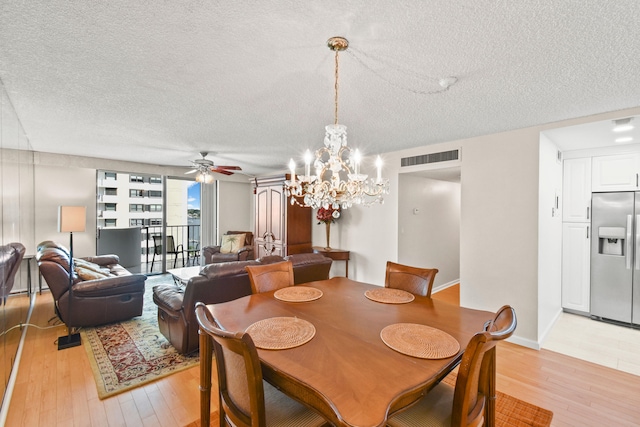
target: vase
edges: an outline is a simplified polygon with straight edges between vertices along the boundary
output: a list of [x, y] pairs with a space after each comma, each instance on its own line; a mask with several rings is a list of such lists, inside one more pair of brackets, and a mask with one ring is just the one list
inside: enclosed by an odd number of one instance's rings
[[331, 222], [327, 222], [325, 223], [326, 227], [326, 246], [324, 249], [328, 250], [332, 249], [330, 247], [330, 232]]

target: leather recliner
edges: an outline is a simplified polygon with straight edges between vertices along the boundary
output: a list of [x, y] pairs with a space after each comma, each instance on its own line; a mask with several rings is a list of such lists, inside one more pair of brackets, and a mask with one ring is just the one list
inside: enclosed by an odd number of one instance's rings
[[206, 265], [214, 263], [218, 263], [236, 261], [254, 260], [253, 233], [249, 231], [229, 231], [224, 235], [245, 234], [245, 240], [244, 245], [237, 253], [220, 253], [221, 246], [207, 246], [203, 248], [204, 264]]
[[0, 246], [0, 296], [2, 299], [2, 303], [6, 302], [6, 298], [10, 293], [14, 285], [15, 278], [25, 253], [25, 246], [17, 242], [13, 242], [6, 245]]
[[294, 283], [298, 284], [318, 280], [328, 279], [332, 260], [320, 254], [309, 253], [291, 255], [284, 258], [277, 256], [269, 256], [256, 260], [230, 262], [206, 265], [197, 276], [190, 279], [185, 287], [181, 287], [174, 285], [158, 285], [153, 288], [153, 299], [158, 307], [158, 323], [161, 332], [179, 353], [186, 354], [198, 349], [199, 345], [198, 336], [198, 325], [195, 315], [195, 303], [200, 302], [207, 304], [222, 303], [252, 294], [250, 279], [244, 266], [266, 264], [291, 260], [294, 268]]
[[69, 310], [69, 255], [67, 250], [62, 246], [50, 241], [40, 243], [38, 247], [36, 258], [41, 273], [51, 291], [54, 300], [56, 313], [68, 327], [82, 327], [95, 326], [129, 319], [142, 314], [146, 276], [142, 274], [132, 274], [119, 264], [119, 257], [115, 255], [103, 255], [92, 257], [78, 258], [97, 265], [110, 276], [88, 280], [83, 280], [74, 271], [72, 289], [71, 310]]

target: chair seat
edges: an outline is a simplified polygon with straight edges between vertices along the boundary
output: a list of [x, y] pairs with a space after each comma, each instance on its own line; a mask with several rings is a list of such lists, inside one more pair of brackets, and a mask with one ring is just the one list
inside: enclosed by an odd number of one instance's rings
[[265, 401], [266, 421], [268, 427], [320, 427], [326, 423], [323, 417], [299, 402], [287, 396], [265, 381], [263, 381]]
[[423, 398], [410, 408], [393, 416], [387, 421], [387, 425], [391, 427], [449, 427], [451, 424], [454, 387], [442, 382], [434, 388]]

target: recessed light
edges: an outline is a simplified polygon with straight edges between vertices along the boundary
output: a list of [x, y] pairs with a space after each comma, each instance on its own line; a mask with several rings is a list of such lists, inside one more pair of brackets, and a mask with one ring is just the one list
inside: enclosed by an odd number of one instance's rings
[[615, 142], [618, 143], [624, 143], [633, 141], [633, 137], [627, 136], [625, 137], [620, 137], [615, 139]]
[[621, 119], [613, 120], [614, 124], [613, 132], [623, 132], [628, 131], [634, 129], [634, 127], [631, 123], [631, 118], [623, 118], [625, 119]]

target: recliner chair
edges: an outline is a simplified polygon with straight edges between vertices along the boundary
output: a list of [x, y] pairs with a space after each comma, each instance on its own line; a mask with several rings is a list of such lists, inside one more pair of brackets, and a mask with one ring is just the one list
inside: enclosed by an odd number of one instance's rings
[[231, 253], [221, 253], [221, 246], [208, 246], [203, 248], [203, 253], [205, 265], [216, 263], [236, 261], [245, 261], [254, 259], [253, 233], [249, 231], [227, 231], [226, 235], [230, 235], [245, 234], [245, 241], [243, 246], [237, 252]]
[[46, 241], [38, 245], [36, 257], [41, 274], [47, 283], [54, 299], [56, 313], [66, 325], [73, 327], [95, 326], [129, 319], [142, 314], [146, 276], [142, 274], [132, 274], [119, 265], [119, 257], [115, 255], [104, 255], [79, 259], [98, 265], [105, 277], [84, 280], [74, 272], [73, 277], [72, 307], [69, 311], [69, 255], [67, 249], [51, 241]]

